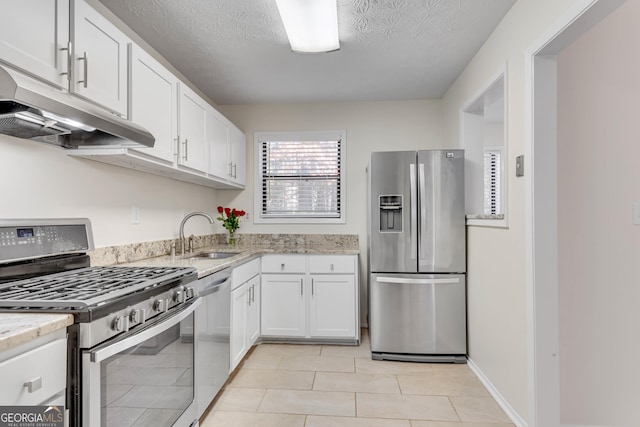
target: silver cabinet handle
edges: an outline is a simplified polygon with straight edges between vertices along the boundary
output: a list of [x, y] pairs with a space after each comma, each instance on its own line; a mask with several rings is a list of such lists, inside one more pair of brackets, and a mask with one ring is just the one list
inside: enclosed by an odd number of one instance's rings
[[184, 161], [188, 161], [188, 139], [185, 138], [185, 139], [182, 144], [184, 145], [184, 152], [183, 159]]
[[72, 59], [72, 43], [68, 42], [66, 47], [62, 48], [59, 49], [62, 51], [66, 51], [67, 62], [66, 66], [67, 66], [66, 70], [67, 71], [59, 73], [63, 76], [67, 75], [67, 79], [68, 81], [71, 77]]
[[83, 54], [83, 56], [78, 58], [79, 61], [84, 61], [84, 78], [83, 80], [79, 80], [78, 83], [82, 83], [84, 88], [88, 88], [88, 59], [86, 51]]
[[281, 265], [281, 270], [284, 271], [285, 269], [285, 265], [283, 262]]
[[255, 285], [252, 285], [252, 303], [255, 303]]
[[38, 377], [36, 378], [31, 380], [24, 383], [24, 387], [26, 387], [29, 393], [32, 393], [42, 388], [42, 377]]
[[303, 279], [300, 279], [300, 284], [301, 296], [303, 296]]
[[314, 280], [312, 277], [311, 282], [312, 297], [314, 294]]
[[237, 164], [233, 164], [232, 169], [233, 173], [232, 177], [235, 178], [237, 178]]

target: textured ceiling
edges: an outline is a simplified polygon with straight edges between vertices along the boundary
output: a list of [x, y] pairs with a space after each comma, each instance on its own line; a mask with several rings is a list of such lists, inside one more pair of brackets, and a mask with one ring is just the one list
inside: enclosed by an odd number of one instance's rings
[[218, 104], [233, 104], [287, 102], [398, 100], [407, 99], [440, 98], [516, 0], [338, 0], [338, 13], [341, 49], [335, 52], [320, 54], [298, 54], [291, 52], [274, 0], [99, 0], [151, 45], [199, 88]]

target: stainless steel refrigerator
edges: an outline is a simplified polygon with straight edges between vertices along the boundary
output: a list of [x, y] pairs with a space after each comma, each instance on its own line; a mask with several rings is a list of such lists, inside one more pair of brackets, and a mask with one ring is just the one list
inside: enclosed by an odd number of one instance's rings
[[464, 151], [452, 149], [371, 153], [368, 169], [368, 261], [369, 295], [369, 328], [373, 359], [456, 362], [466, 363], [466, 251], [464, 189]]

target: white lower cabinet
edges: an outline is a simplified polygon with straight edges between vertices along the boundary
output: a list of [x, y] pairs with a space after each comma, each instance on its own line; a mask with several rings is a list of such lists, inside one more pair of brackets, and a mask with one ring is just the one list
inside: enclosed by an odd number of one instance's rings
[[358, 314], [357, 255], [268, 255], [263, 257], [262, 272], [262, 337], [279, 337], [313, 339], [359, 339]]
[[262, 279], [262, 336], [294, 337], [305, 337], [306, 329], [306, 308], [304, 290], [305, 274], [263, 274]]
[[260, 308], [261, 304], [260, 277], [260, 263], [257, 259], [235, 268], [232, 273], [231, 312], [230, 355], [230, 371], [233, 371], [259, 337], [260, 331]]
[[356, 323], [354, 317], [354, 308], [356, 304], [356, 294], [355, 279], [354, 275], [345, 275], [320, 274], [311, 276], [311, 292], [309, 316], [309, 336], [314, 337], [333, 337], [350, 338], [356, 336]]
[[65, 330], [61, 330], [23, 345], [24, 351], [17, 347], [10, 352], [11, 356], [5, 359], [5, 352], [0, 357], [0, 397], [0, 402], [4, 405], [22, 406], [27, 405], [64, 405], [65, 399], [67, 359], [67, 342]]

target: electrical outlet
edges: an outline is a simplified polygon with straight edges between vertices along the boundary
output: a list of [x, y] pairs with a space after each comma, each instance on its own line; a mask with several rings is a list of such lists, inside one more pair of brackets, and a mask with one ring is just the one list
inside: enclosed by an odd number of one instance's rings
[[131, 223], [135, 225], [140, 224], [140, 208], [136, 206], [132, 206], [131, 215]]
[[245, 218], [246, 220], [250, 220], [250, 214], [247, 210], [245, 213]]

